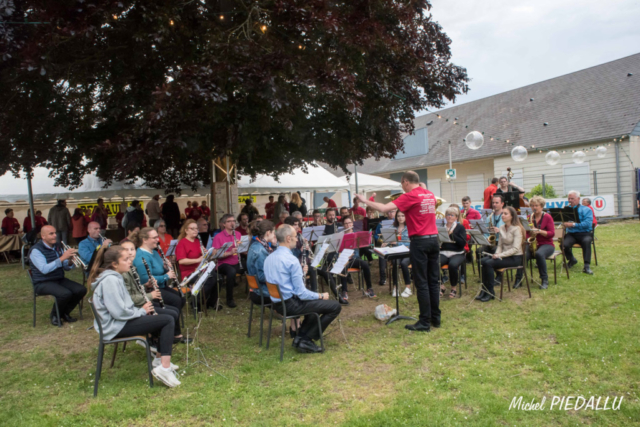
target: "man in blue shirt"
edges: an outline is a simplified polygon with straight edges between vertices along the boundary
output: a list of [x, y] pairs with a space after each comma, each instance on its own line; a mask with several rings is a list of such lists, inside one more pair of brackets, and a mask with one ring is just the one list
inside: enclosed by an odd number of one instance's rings
[[42, 240], [35, 244], [30, 251], [29, 257], [31, 268], [31, 276], [35, 291], [39, 295], [51, 295], [56, 298], [61, 318], [57, 317], [54, 304], [51, 313], [51, 323], [55, 326], [61, 326], [63, 321], [73, 322], [77, 320], [69, 315], [86, 294], [88, 290], [80, 284], [65, 278], [65, 272], [75, 267], [71, 259], [77, 253], [76, 249], [70, 249], [63, 252], [56, 243], [57, 237], [55, 227], [46, 225], [42, 227], [41, 234]]
[[593, 213], [589, 207], [581, 205], [580, 200], [580, 192], [573, 190], [568, 193], [569, 204], [575, 211], [578, 222], [567, 222], [563, 223], [566, 231], [563, 241], [565, 256], [568, 260], [568, 267], [571, 268], [578, 263], [572, 253], [573, 244], [578, 244], [582, 247], [584, 265], [583, 269], [583, 273], [593, 275], [593, 271], [590, 268], [591, 251], [593, 223]]
[[[264, 274], [268, 283], [278, 284], [284, 301], [272, 297], [276, 311], [282, 314], [282, 303], [286, 306], [287, 315], [293, 315], [301, 313], [318, 313], [320, 317], [322, 330], [326, 330], [328, 326], [340, 313], [341, 307], [337, 300], [329, 300], [329, 293], [318, 293], [310, 291], [305, 287], [303, 272], [299, 260], [293, 255], [291, 250], [297, 246], [297, 234], [294, 228], [289, 225], [284, 224], [275, 232], [279, 245], [278, 249], [268, 256], [264, 264]], [[323, 352], [322, 348], [318, 347], [313, 341], [320, 338], [317, 321], [314, 316], [305, 316], [293, 342], [293, 346], [301, 353], [314, 353]]]
[[102, 244], [111, 245], [111, 240], [103, 238], [100, 233], [100, 224], [96, 222], [90, 222], [87, 227], [88, 235], [78, 246], [78, 254], [84, 263], [89, 267], [90, 262], [94, 254]]

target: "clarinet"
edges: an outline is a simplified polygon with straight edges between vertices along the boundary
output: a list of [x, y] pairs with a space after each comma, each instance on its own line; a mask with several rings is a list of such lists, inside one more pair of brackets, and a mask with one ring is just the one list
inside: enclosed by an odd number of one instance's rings
[[[152, 275], [149, 267], [145, 259], [141, 258], [146, 270], [149, 277], [150, 282], [153, 284], [154, 289], [159, 291], [160, 290], [158, 286], [157, 282], [153, 276]], [[160, 296], [159, 301], [161, 308], [165, 308], [164, 302], [162, 296]]]
[[[235, 231], [236, 230], [232, 231], [232, 235], [234, 243], [234, 246], [237, 250], [238, 248], [237, 240], [235, 237]], [[239, 263], [238, 261], [238, 263], [239, 269], [242, 270], [243, 268], [241, 258], [241, 256], [238, 252], [237, 254]]]
[[206, 250], [202, 241], [200, 234], [198, 234], [197, 237], [200, 243], [201, 253], [202, 251], [202, 256], [205, 256], [206, 252]]
[[[161, 247], [159, 244], [157, 248], [163, 260], [163, 262], [169, 266], [169, 271], [174, 272], [172, 265], [167, 259], [164, 252]], [[180, 288], [180, 284], [177, 280], [177, 278], [173, 278], [172, 281], [174, 288]]]
[[[130, 270], [131, 273], [137, 286], [142, 293], [144, 297], [146, 302], [151, 302], [148, 298], [144, 287], [141, 283], [140, 278], [135, 267], [132, 266]], [[152, 313], [153, 315], [157, 315], [157, 313], [152, 308]]]

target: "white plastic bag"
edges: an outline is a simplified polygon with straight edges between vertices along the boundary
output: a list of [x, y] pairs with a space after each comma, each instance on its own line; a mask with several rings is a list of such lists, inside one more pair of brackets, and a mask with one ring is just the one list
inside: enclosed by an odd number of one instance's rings
[[375, 309], [375, 315], [374, 313], [375, 318], [382, 321], [386, 321], [387, 320], [396, 314], [396, 309], [392, 308], [389, 306], [385, 304], [380, 304], [382, 305], [378, 305]]

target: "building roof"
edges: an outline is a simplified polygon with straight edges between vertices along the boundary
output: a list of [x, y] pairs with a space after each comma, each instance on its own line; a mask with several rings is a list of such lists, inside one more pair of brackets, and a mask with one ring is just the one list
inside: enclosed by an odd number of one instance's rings
[[[415, 118], [415, 128], [420, 129], [433, 122], [428, 128], [429, 154], [396, 160], [388, 159], [367, 159], [359, 170], [364, 173], [377, 174], [416, 169], [448, 163], [448, 141], [452, 141], [452, 161], [457, 162], [507, 156], [515, 145], [546, 149], [608, 139], [632, 133], [640, 121], [640, 53], [617, 60], [499, 94]], [[474, 130], [484, 132], [485, 141], [483, 146], [477, 151], [468, 149], [463, 140], [468, 133]]]

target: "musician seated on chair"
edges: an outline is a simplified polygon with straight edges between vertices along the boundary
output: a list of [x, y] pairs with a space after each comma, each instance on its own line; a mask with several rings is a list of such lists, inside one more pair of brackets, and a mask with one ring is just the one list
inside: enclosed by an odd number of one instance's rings
[[312, 226], [320, 226], [324, 225], [322, 212], [315, 210], [313, 213], [313, 222], [309, 225]]
[[255, 221], [250, 224], [250, 231], [251, 241], [247, 257], [247, 274], [255, 277], [259, 287], [258, 290], [252, 290], [249, 295], [250, 298], [254, 304], [261, 305], [261, 296], [265, 305], [271, 303], [270, 296], [266, 284], [266, 280], [264, 270], [264, 262], [267, 258], [277, 247], [277, 241], [275, 233], [275, 225], [269, 220], [264, 220], [259, 222]]
[[483, 218], [480, 213], [475, 209], [471, 207], [471, 200], [469, 196], [464, 196], [461, 201], [463, 209], [462, 209], [461, 213], [465, 219], [470, 220], [479, 220]]
[[583, 270], [584, 273], [592, 275], [593, 271], [590, 268], [591, 252], [591, 246], [593, 239], [592, 233], [593, 229], [593, 214], [590, 208], [580, 204], [580, 192], [573, 190], [568, 193], [569, 204], [574, 210], [578, 222], [564, 222], [566, 233], [563, 239], [564, 252], [570, 268], [579, 263], [573, 255], [572, 249], [574, 244], [578, 244], [582, 247], [584, 265]]
[[[344, 300], [348, 301], [347, 284], [348, 268], [356, 268], [360, 269], [365, 279], [366, 287], [365, 295], [370, 298], [377, 298], [377, 297], [372, 287], [371, 274], [368, 262], [360, 258], [360, 250], [357, 248], [346, 265], [343, 271], [343, 275], [340, 279], [342, 285], [341, 296]], [[343, 225], [345, 228], [345, 235], [353, 233], [353, 220], [350, 216], [343, 219]]]
[[105, 239], [100, 233], [100, 223], [93, 221], [88, 224], [87, 228], [88, 236], [83, 240], [82, 240], [78, 246], [78, 254], [84, 263], [89, 267], [90, 262], [95, 252], [99, 249], [101, 245], [109, 246], [113, 242], [109, 239]]
[[61, 325], [63, 321], [74, 322], [78, 320], [69, 315], [87, 293], [87, 289], [80, 284], [66, 278], [64, 272], [74, 268], [73, 257], [77, 255], [77, 251], [73, 248], [63, 252], [61, 248], [57, 243], [56, 228], [48, 225], [41, 228], [41, 240], [32, 247], [29, 254], [34, 291], [39, 295], [51, 295], [55, 297], [58, 304], [60, 319], [56, 314], [55, 303], [50, 314], [52, 325], [57, 326]]
[[[150, 282], [144, 283], [140, 280], [138, 271], [133, 266], [130, 270], [122, 274], [125, 285], [135, 307], [142, 308], [147, 301], [152, 301], [155, 313], [169, 315], [174, 318], [174, 344], [192, 342], [190, 337], [188, 342], [181, 332], [180, 321], [180, 309], [167, 304], [163, 308], [160, 303], [162, 296], [160, 290], [156, 290]], [[133, 242], [127, 241], [119, 245], [129, 254], [132, 264], [136, 255], [136, 248]], [[98, 257], [104, 256], [100, 253], [106, 250], [104, 246], [99, 251]], [[136, 273], [141, 286], [139, 286], [134, 275], [134, 271]]]
[[[177, 277], [168, 264], [164, 262], [161, 256], [157, 251], [159, 240], [157, 231], [151, 227], [146, 227], [130, 235], [130, 240], [138, 248], [133, 263], [140, 277], [141, 283], [146, 283], [150, 280], [155, 280], [159, 289], [165, 304], [176, 308], [181, 311], [185, 303], [185, 301], [177, 290], [171, 288], [171, 282]], [[150, 271], [152, 277], [150, 277], [144, 264], [143, 259], [145, 260]]]
[[[149, 301], [139, 308], [135, 306], [126, 288], [122, 274], [130, 271], [132, 262], [127, 250], [119, 246], [113, 246], [105, 251], [101, 251], [89, 276], [93, 294], [92, 302], [99, 317], [102, 326], [103, 338], [107, 340], [157, 333], [159, 337], [156, 356], [153, 362], [152, 375], [169, 387], [175, 387], [181, 384], [176, 377], [175, 372], [179, 367], [171, 363], [174, 329], [174, 318], [166, 314], [153, 315], [153, 304]], [[93, 321], [95, 330], [100, 331], [97, 319]]]
[[[449, 278], [451, 287], [449, 298], [455, 298], [457, 295], [457, 288], [459, 277], [458, 269], [465, 263], [465, 247], [467, 243], [467, 238], [465, 226], [458, 221], [460, 214], [458, 208], [450, 207], [445, 212], [445, 226], [448, 232], [449, 238], [454, 242], [450, 243], [446, 242], [441, 244], [440, 253], [440, 265], [448, 265]], [[440, 288], [440, 298], [444, 297], [446, 290], [443, 282]]]
[[239, 260], [237, 250], [237, 246], [241, 240], [241, 236], [239, 232], [235, 231], [235, 220], [232, 214], [224, 214], [221, 220], [224, 225], [224, 229], [213, 240], [213, 248], [220, 249], [225, 243], [229, 242], [233, 245], [217, 260], [217, 267], [219, 275], [226, 278], [226, 303], [229, 308], [234, 308], [238, 306], [233, 299], [233, 292], [236, 282], [236, 276], [240, 271]]
[[[387, 261], [383, 257], [379, 257], [379, 285], [383, 287], [386, 283], [386, 274]], [[375, 242], [379, 242], [382, 237], [381, 233], [382, 227], [382, 221], [376, 227], [373, 237]], [[395, 220], [397, 210], [391, 210], [386, 213], [386, 220]]]
[[[411, 261], [409, 256], [400, 260], [392, 260], [392, 274], [393, 288], [392, 297], [396, 297], [396, 293], [398, 292], [398, 264], [400, 264], [405, 285], [405, 289], [401, 294], [402, 297], [407, 298], [413, 295], [411, 288], [412, 283], [409, 268]], [[408, 247], [410, 246], [410, 239], [408, 233], [408, 229], [406, 225], [406, 215], [402, 212], [398, 211], [395, 215], [393, 226], [397, 229], [397, 241], [390, 243], [382, 243], [380, 247], [395, 246], [400, 245]]]
[[[495, 233], [496, 245], [490, 246], [482, 246], [477, 249], [477, 257], [481, 258], [483, 252], [491, 253], [495, 252], [500, 237], [499, 233], [499, 229], [504, 223], [502, 216], [504, 208], [504, 200], [502, 195], [496, 194], [492, 197], [491, 203], [493, 211], [486, 220], [487, 226], [492, 233]], [[490, 238], [490, 234], [483, 234], [486, 238]]]
[[[529, 223], [532, 224], [530, 232], [527, 237], [535, 237], [535, 252], [533, 255], [540, 275], [541, 283], [540, 289], [548, 289], [547, 258], [553, 255], [555, 251], [555, 246], [553, 240], [555, 233], [554, 221], [551, 215], [543, 212], [546, 202], [544, 198], [540, 196], [534, 196], [529, 202], [533, 212], [529, 219]], [[518, 270], [516, 277], [516, 283], [513, 288], [519, 288], [522, 282], [523, 270]], [[531, 259], [531, 255], [532, 247], [527, 247], [526, 259]]]
[[293, 255], [292, 250], [297, 244], [297, 236], [294, 228], [286, 224], [276, 230], [276, 236], [279, 246], [264, 262], [264, 273], [267, 282], [279, 285], [280, 290], [283, 300], [272, 298], [275, 310], [279, 313], [283, 313], [282, 304], [286, 305], [287, 315], [294, 315], [304, 313], [318, 313], [320, 316], [322, 332], [318, 330], [318, 325], [315, 316], [305, 316], [293, 342], [293, 346], [301, 353], [315, 353], [323, 351], [312, 341], [320, 339], [320, 335], [339, 314], [341, 310], [341, 306], [337, 301], [329, 300], [328, 292], [320, 294], [306, 289], [304, 282], [304, 275], [298, 259]]
[[495, 270], [503, 268], [521, 266], [523, 265], [523, 248], [525, 241], [525, 231], [514, 208], [510, 207], [503, 208], [502, 217], [503, 224], [499, 229], [499, 238], [497, 248], [491, 257], [487, 256], [483, 257], [481, 261], [482, 267], [482, 274], [483, 290], [476, 298], [483, 302], [487, 302], [494, 298]]
[[[198, 227], [196, 221], [192, 220], [186, 220], [181, 229], [175, 251], [177, 261], [183, 280], [193, 273], [202, 262], [204, 257], [201, 244], [198, 238]], [[221, 305], [217, 306], [218, 298], [218, 288], [215, 273], [212, 273], [206, 280], [202, 288], [204, 295], [204, 300], [207, 307], [212, 307], [218, 310], [223, 308]], [[196, 304], [199, 311], [203, 309], [200, 304]], [[197, 301], [193, 299], [194, 305]], [[191, 285], [196, 283], [192, 281]]]

